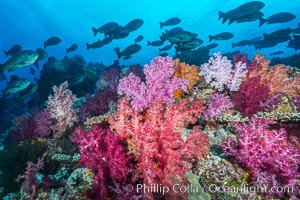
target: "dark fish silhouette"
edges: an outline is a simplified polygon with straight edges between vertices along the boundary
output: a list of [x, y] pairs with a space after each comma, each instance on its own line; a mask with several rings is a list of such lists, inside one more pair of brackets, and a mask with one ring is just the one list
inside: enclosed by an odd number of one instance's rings
[[129, 33], [130, 32], [134, 31], [141, 27], [143, 25], [144, 21], [140, 19], [135, 19], [129, 22], [129, 23], [124, 26], [124, 31]]
[[66, 48], [66, 53], [69, 54], [67, 53], [71, 52], [75, 51], [78, 47], [78, 45], [77, 44], [73, 44], [68, 48]]
[[183, 51], [190, 50], [195, 48], [198, 47], [203, 44], [203, 40], [202, 40], [198, 38], [194, 38], [194, 39], [188, 42], [184, 43], [180, 43], [175, 47], [176, 53], [180, 51], [182, 52]]
[[105, 24], [98, 28], [92, 27], [92, 31], [93, 31], [95, 37], [98, 33], [104, 33], [106, 37], [109, 33], [110, 33], [114, 31], [119, 27], [119, 24], [115, 22], [109, 22]]
[[236, 21], [241, 18], [248, 16], [261, 10], [265, 5], [263, 2], [257, 1], [252, 1], [243, 4], [234, 9], [230, 10], [229, 11], [224, 13], [224, 12], [219, 11], [219, 20], [222, 19], [222, 24], [229, 20], [229, 24], [230, 24]]
[[57, 36], [53, 36], [49, 38], [45, 41], [44, 42], [44, 48], [45, 50], [47, 46], [51, 46], [59, 44], [62, 40], [58, 37]]
[[163, 41], [167, 40], [172, 43], [187, 42], [195, 38], [195, 35], [192, 33], [188, 31], [171, 31], [173, 32], [168, 32], [168, 34], [164, 33], [163, 32], [161, 36], [160, 37], [161, 41]]
[[16, 44], [12, 46], [8, 51], [4, 51], [4, 52], [6, 56], [7, 58], [7, 56], [11, 56], [21, 51], [22, 49], [22, 47], [18, 44]]
[[156, 41], [147, 41], [147, 46], [160, 46], [164, 44], [164, 41], [158, 40], [154, 40]]
[[166, 35], [167, 34], [173, 32], [179, 31], [183, 31], [184, 29], [180, 27], [176, 27], [174, 28], [173, 28], [169, 30], [165, 30]]
[[291, 34], [293, 30], [289, 28], [285, 29], [280, 29], [269, 34], [265, 33], [263, 35], [265, 41], [277, 43], [282, 43], [287, 41], [292, 38], [291, 37], [290, 34]]
[[137, 43], [143, 40], [145, 38], [141, 35], [139, 35], [139, 37], [138, 35], [136, 39], [134, 39], [135, 44], [136, 43]]
[[140, 51], [142, 47], [140, 45], [136, 44], [133, 44], [127, 47], [122, 51], [120, 51], [120, 49], [118, 47], [114, 49], [116, 52], [118, 56], [118, 60], [119, 59], [122, 57], [126, 57], [131, 56], [131, 55], [136, 53]]
[[293, 14], [288, 12], [282, 12], [275, 14], [271, 16], [266, 19], [262, 18], [260, 20], [259, 27], [260, 27], [264, 24], [266, 24], [264, 23], [268, 24], [283, 23], [291, 21], [296, 18], [296, 15]]
[[231, 33], [229, 32], [223, 32], [221, 33], [220, 33], [214, 36], [210, 35], [209, 36], [209, 42], [211, 42], [213, 40], [228, 40], [232, 38], [233, 37], [235, 36]]
[[279, 55], [285, 53], [282, 51], [277, 51], [269, 54], [271, 55], [269, 56]]
[[174, 17], [169, 19], [164, 22], [160, 22], [160, 28], [161, 28], [165, 26], [170, 26], [179, 24], [181, 21], [181, 19], [177, 17]]
[[171, 49], [172, 47], [172, 45], [167, 45], [161, 48], [159, 48], [159, 53], [161, 53], [163, 51], [167, 51]]
[[254, 21], [261, 19], [264, 15], [262, 12], [255, 12], [255, 13], [245, 16], [242, 17], [237, 19], [236, 22], [237, 23], [251, 22]]
[[102, 47], [102, 44], [100, 40], [95, 41], [94, 43], [90, 44], [86, 43], [87, 49], [87, 50], [91, 49], [100, 48]]
[[169, 55], [168, 54], [167, 52], [162, 52], [164, 53], [160, 53], [159, 56], [165, 57]]

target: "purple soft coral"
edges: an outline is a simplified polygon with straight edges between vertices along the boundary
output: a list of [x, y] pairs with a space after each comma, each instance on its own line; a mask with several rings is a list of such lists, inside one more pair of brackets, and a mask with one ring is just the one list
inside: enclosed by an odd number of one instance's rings
[[186, 90], [188, 84], [188, 80], [184, 79], [180, 79], [173, 76], [175, 71], [174, 67], [174, 63], [171, 57], [165, 57], [158, 56], [152, 60], [150, 65], [145, 65], [144, 71], [146, 78], [146, 83], [142, 82], [140, 78], [132, 73], [128, 76], [120, 80], [118, 88], [118, 93], [126, 95], [127, 99], [132, 99], [131, 105], [135, 110], [142, 111], [147, 108], [149, 108], [152, 102], [159, 99], [163, 101], [163, 103], [169, 104], [174, 102], [174, 93], [177, 89], [181, 89]]
[[[295, 190], [297, 187], [297, 179], [300, 178], [300, 174], [297, 170], [300, 162], [300, 150], [294, 146], [290, 145], [288, 142], [287, 134], [286, 130], [282, 128], [278, 130], [270, 130], [267, 125], [269, 121], [255, 119], [251, 119], [250, 126], [246, 123], [235, 123], [233, 126], [235, 130], [239, 135], [237, 137], [237, 142], [235, 142], [230, 138], [227, 139], [223, 145], [223, 149], [226, 155], [234, 157], [238, 162], [242, 164], [253, 172], [254, 178], [252, 181], [256, 186], [267, 187], [268, 189], [271, 187], [291, 187]], [[269, 195], [277, 194], [281, 197], [282, 193], [278, 191], [272, 194], [269, 190]]]
[[212, 94], [210, 97], [210, 103], [207, 110], [204, 113], [204, 119], [206, 120], [210, 120], [213, 118], [217, 118], [223, 115], [223, 114], [234, 106], [232, 102], [229, 97], [223, 94], [219, 94], [215, 93], [217, 94]]

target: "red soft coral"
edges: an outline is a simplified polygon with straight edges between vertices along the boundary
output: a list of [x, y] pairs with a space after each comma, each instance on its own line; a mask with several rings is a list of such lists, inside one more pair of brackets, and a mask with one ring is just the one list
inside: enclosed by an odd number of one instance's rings
[[89, 194], [93, 199], [97, 199], [101, 200], [108, 196], [110, 192], [112, 192], [111, 188], [116, 186], [110, 184], [114, 183], [122, 185], [126, 183], [128, 173], [128, 169], [127, 165], [128, 159], [125, 152], [124, 147], [120, 143], [120, 138], [116, 135], [110, 130], [101, 129], [97, 126], [93, 126], [90, 131], [84, 131], [81, 127], [77, 127], [75, 131], [76, 135], [71, 139], [78, 144], [78, 148], [81, 154], [80, 159], [81, 166], [91, 169], [95, 171], [96, 173], [95, 179], [93, 183], [93, 191]]
[[233, 102], [237, 109], [241, 111], [245, 117], [250, 117], [254, 114], [263, 109], [262, 102], [263, 102], [267, 99], [269, 95], [269, 91], [268, 86], [260, 84], [260, 79], [257, 77], [253, 77], [243, 82], [242, 83], [238, 92], [233, 95]]

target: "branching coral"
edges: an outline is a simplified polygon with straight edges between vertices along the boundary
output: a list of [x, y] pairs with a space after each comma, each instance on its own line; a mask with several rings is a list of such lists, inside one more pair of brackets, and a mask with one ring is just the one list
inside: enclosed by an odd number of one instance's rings
[[162, 100], [164, 104], [169, 104], [174, 102], [174, 93], [177, 89], [181, 89], [186, 90], [188, 83], [187, 79], [180, 79], [174, 76], [175, 69], [174, 68], [174, 63], [171, 57], [165, 57], [158, 56], [152, 60], [150, 65], [145, 64], [144, 70], [146, 81], [145, 83], [141, 81], [141, 78], [131, 73], [126, 77], [120, 80], [118, 88], [118, 92], [120, 95], [125, 94], [128, 100], [132, 100], [131, 104], [134, 109], [139, 111], [143, 111], [151, 106], [152, 102], [156, 100]]
[[60, 138], [68, 128], [72, 127], [74, 123], [78, 120], [78, 117], [76, 111], [73, 107], [73, 104], [77, 101], [77, 97], [73, 95], [71, 90], [68, 89], [68, 83], [64, 81], [59, 87], [55, 86], [53, 88], [54, 95], [50, 95], [48, 98], [47, 105], [51, 118], [55, 119], [55, 123], [51, 126], [51, 128], [54, 134], [54, 138]]
[[268, 126], [269, 121], [261, 120], [252, 118], [249, 126], [247, 123], [235, 123], [233, 126], [235, 130], [239, 135], [237, 137], [237, 142], [234, 142], [233, 139], [229, 138], [223, 143], [223, 149], [226, 155], [232, 156], [240, 163], [253, 172], [253, 178], [252, 183], [256, 185], [256, 186], [267, 187], [270, 195], [276, 194], [281, 196], [283, 191], [273, 191], [274, 194], [269, 190], [272, 187], [292, 187], [296, 192], [297, 184], [297, 179], [300, 178], [300, 174], [298, 171], [298, 165], [300, 162], [300, 150], [288, 143], [287, 133], [285, 129], [282, 128], [278, 130], [271, 130]]

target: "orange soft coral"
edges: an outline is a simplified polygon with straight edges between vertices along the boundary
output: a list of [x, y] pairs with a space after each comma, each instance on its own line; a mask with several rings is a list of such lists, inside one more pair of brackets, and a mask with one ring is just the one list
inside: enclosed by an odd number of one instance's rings
[[260, 83], [268, 86], [270, 91], [269, 93], [270, 95], [278, 93], [283, 93], [291, 97], [299, 96], [300, 92], [300, 76], [291, 77], [290, 75], [291, 73], [291, 69], [285, 65], [279, 64], [271, 67], [269, 66], [270, 62], [270, 61], [266, 59], [263, 55], [257, 53], [254, 57], [253, 62], [256, 62], [256, 66], [253, 70], [249, 71], [247, 78], [248, 79], [252, 77], [260, 77]]
[[176, 71], [175, 72], [175, 77], [182, 78], [184, 78], [188, 80], [189, 81], [188, 85], [188, 89], [190, 89], [200, 81], [199, 71], [199, 67], [198, 67], [195, 65], [193, 65], [191, 66], [183, 62], [180, 62], [179, 58], [174, 60], [175, 65], [174, 67]]

